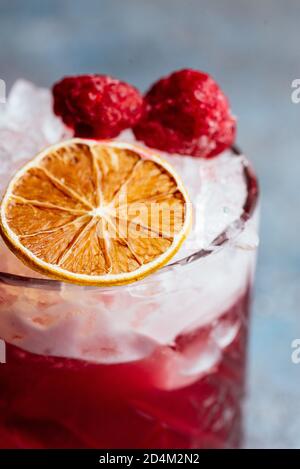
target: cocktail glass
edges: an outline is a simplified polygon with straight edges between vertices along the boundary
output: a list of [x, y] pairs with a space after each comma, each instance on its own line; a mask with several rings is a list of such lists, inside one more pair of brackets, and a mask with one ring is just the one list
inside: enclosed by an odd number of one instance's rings
[[240, 446], [242, 439], [242, 403], [245, 390], [246, 355], [250, 300], [256, 253], [255, 244], [247, 241], [255, 229], [257, 216], [257, 185], [255, 176], [245, 159], [244, 175], [248, 192], [242, 215], [215, 239], [210, 246], [163, 268], [157, 273], [132, 285], [107, 289], [62, 284], [53, 280], [33, 278], [5, 273], [0, 274], [0, 306], [1, 324], [0, 337], [6, 341], [6, 364], [0, 364], [0, 448], [224, 448]]

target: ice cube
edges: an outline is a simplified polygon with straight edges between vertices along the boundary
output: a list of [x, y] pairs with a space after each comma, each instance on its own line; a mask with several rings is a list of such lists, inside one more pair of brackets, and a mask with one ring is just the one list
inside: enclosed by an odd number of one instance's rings
[[9, 95], [7, 103], [0, 106], [0, 191], [2, 192], [6, 184], [15, 171], [46, 146], [71, 137], [72, 133], [53, 112], [51, 91], [47, 89], [39, 88], [24, 80], [18, 80], [13, 86]]

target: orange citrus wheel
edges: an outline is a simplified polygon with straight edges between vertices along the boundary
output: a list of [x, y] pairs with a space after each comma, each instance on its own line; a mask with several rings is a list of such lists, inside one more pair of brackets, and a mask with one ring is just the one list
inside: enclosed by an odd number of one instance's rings
[[9, 248], [26, 264], [45, 275], [61, 280], [83, 285], [111, 286], [125, 284], [141, 279], [166, 264], [181, 246], [191, 227], [192, 209], [184, 186], [172, 167], [152, 151], [132, 144], [114, 141], [99, 141], [79, 139], [73, 139], [50, 147], [39, 154], [16, 174], [10, 183], [1, 204], [1, 233]]

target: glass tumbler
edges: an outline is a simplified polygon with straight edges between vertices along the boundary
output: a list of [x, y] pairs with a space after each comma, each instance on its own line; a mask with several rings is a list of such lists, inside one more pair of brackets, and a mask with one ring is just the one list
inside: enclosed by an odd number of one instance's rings
[[251, 290], [255, 265], [256, 243], [250, 240], [255, 237], [257, 213], [257, 183], [251, 169], [246, 163], [244, 168], [248, 194], [241, 218], [214, 240], [210, 247], [163, 268], [159, 272], [131, 285], [102, 289], [60, 283], [54, 280], [29, 278], [5, 273], [0, 274], [0, 337], [6, 343], [6, 363], [0, 363], [0, 448], [220, 448], [237, 447], [241, 444], [242, 432], [241, 406], [245, 388], [247, 336]]

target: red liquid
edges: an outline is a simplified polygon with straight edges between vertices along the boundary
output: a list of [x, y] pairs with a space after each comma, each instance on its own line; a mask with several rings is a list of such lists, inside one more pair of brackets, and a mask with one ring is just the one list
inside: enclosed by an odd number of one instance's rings
[[34, 355], [7, 344], [6, 364], [0, 364], [0, 448], [218, 448], [239, 446], [241, 441], [241, 401], [244, 391], [249, 292], [247, 291], [218, 321], [239, 326], [231, 343], [221, 350], [221, 358], [208, 372], [197, 379], [187, 380], [178, 376], [177, 361], [193, 347], [204, 347], [216, 327], [215, 323], [179, 337], [173, 347], [161, 347], [150, 357], [140, 361], [116, 365], [102, 365], [67, 359]]

